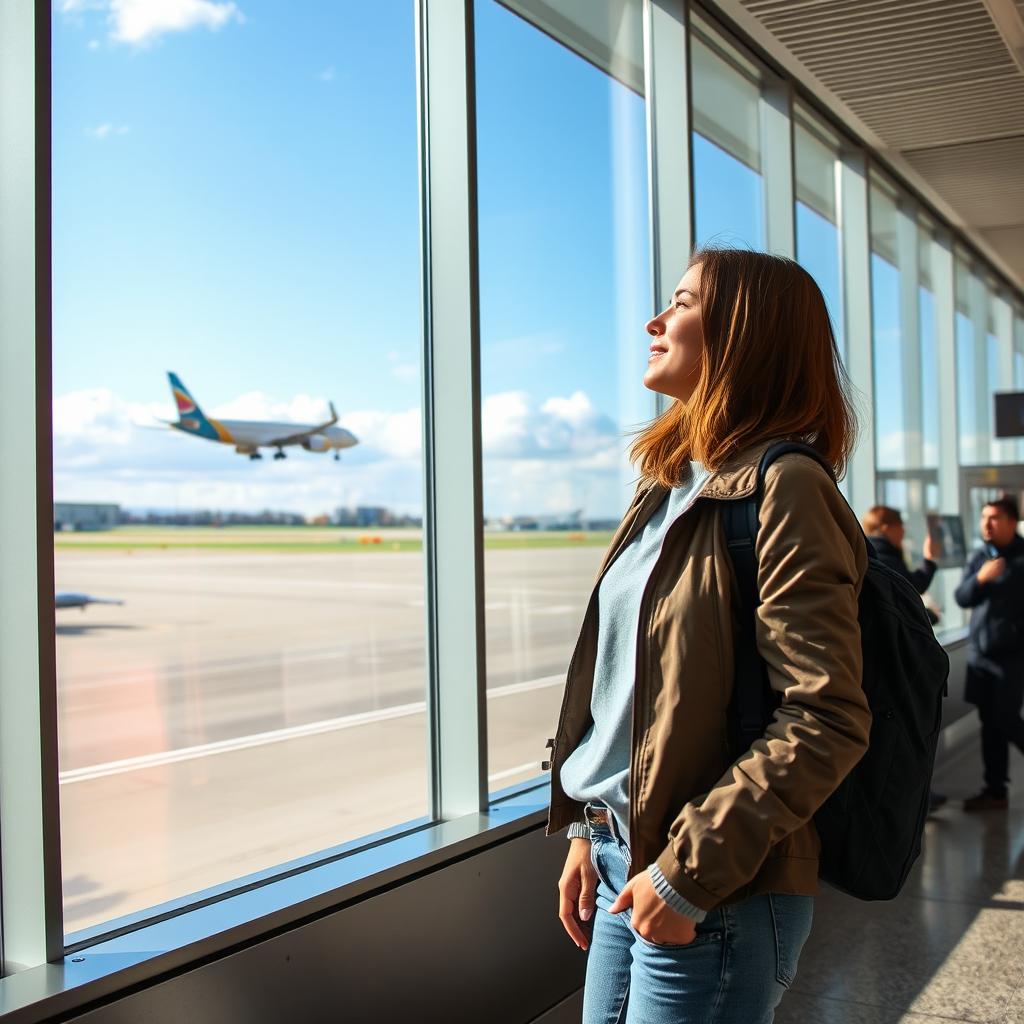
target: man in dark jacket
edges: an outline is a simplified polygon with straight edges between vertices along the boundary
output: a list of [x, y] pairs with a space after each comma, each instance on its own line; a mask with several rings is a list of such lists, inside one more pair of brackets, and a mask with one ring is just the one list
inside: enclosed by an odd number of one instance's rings
[[[891, 507], [878, 505], [871, 508], [862, 519], [863, 529], [881, 562], [907, 579], [922, 596], [929, 587], [935, 574], [937, 566], [933, 558], [934, 548], [931, 534], [927, 535], [923, 545], [923, 561], [921, 566], [915, 569], [908, 568], [904, 558], [903, 545], [905, 534], [905, 528], [900, 511]], [[947, 800], [946, 795], [930, 790], [929, 797], [929, 813], [938, 810]], [[925, 607], [933, 626], [939, 621], [939, 616], [931, 607]]]
[[871, 508], [863, 518], [862, 523], [865, 532], [881, 562], [899, 573], [910, 581], [919, 594], [924, 594], [930, 586], [937, 567], [933, 557], [933, 543], [930, 534], [926, 537], [923, 547], [923, 564], [915, 569], [909, 569], [904, 560], [903, 549], [905, 529], [901, 514], [897, 509], [879, 505]]
[[984, 790], [964, 803], [965, 811], [1007, 808], [1009, 745], [1011, 741], [1024, 753], [1024, 719], [1020, 718], [1024, 695], [1024, 539], [1018, 533], [1019, 511], [1015, 499], [1004, 497], [984, 505], [980, 525], [983, 546], [973, 554], [954, 595], [959, 606], [972, 609], [969, 636], [967, 681], [964, 698], [977, 706], [982, 725], [982, 751], [984, 766]]

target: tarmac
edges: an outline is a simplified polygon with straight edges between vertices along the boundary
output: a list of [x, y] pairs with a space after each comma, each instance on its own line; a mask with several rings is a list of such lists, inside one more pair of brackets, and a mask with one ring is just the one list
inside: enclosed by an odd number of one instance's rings
[[[122, 599], [124, 604], [58, 612], [57, 649], [65, 931], [69, 933], [222, 884], [428, 814], [428, 759], [423, 558], [419, 552], [292, 553], [249, 551], [83, 550], [57, 551], [56, 588]], [[558, 714], [564, 678], [602, 548], [570, 547], [516, 551], [485, 552], [489, 777], [492, 792], [537, 775]]]

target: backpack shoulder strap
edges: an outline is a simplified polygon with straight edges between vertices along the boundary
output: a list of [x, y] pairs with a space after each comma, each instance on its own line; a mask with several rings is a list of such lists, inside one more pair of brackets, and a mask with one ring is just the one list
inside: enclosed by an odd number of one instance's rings
[[736, 576], [739, 598], [739, 631], [734, 648], [735, 665], [733, 698], [734, 738], [742, 753], [761, 735], [769, 718], [769, 694], [763, 661], [758, 653], [756, 638], [756, 609], [760, 602], [757, 579], [756, 543], [759, 526], [759, 512], [767, 470], [778, 458], [790, 453], [800, 453], [813, 458], [826, 469], [834, 481], [834, 471], [822, 455], [806, 443], [783, 441], [768, 447], [759, 464], [755, 492], [747, 498], [723, 502], [722, 521], [726, 542]]

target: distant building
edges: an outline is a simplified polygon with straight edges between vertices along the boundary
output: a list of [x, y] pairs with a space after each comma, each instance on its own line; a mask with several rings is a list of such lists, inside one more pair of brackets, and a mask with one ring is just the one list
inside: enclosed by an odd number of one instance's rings
[[54, 531], [94, 531], [111, 529], [117, 526], [121, 519], [121, 510], [118, 504], [101, 504], [54, 502]]
[[131, 524], [154, 526], [204, 526], [214, 527], [264, 525], [285, 526], [302, 526], [306, 524], [305, 517], [299, 513], [270, 510], [264, 510], [257, 512], [244, 512], [197, 509], [189, 510], [150, 510], [130, 510], [122, 520]]
[[422, 527], [422, 517], [417, 515], [397, 513], [390, 508], [378, 506], [336, 507], [332, 521], [334, 525], [344, 527], [393, 527], [418, 528]]

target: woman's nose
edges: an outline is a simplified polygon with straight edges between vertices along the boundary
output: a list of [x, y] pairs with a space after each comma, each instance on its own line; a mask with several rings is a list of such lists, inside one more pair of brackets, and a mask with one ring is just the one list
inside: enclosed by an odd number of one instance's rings
[[647, 333], [654, 337], [657, 337], [664, 333], [664, 327], [658, 318], [652, 318], [646, 325], [646, 329]]

